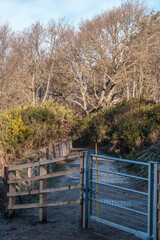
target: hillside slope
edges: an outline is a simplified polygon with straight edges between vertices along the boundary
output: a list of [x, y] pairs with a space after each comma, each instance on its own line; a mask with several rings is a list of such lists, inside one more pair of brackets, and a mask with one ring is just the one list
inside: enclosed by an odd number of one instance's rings
[[156, 162], [160, 162], [160, 141], [158, 141], [158, 142], [154, 144], [149, 147], [145, 147], [141, 150], [137, 152], [132, 153], [127, 156], [129, 159], [133, 159], [135, 160], [148, 162], [152, 161]]

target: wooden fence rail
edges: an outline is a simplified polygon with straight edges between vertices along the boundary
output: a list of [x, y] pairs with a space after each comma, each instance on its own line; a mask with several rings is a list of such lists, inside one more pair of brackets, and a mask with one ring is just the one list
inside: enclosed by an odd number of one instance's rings
[[[40, 158], [38, 162], [28, 163], [20, 165], [13, 165], [5, 168], [6, 190], [8, 188], [8, 193], [6, 193], [6, 203], [9, 215], [12, 216], [16, 209], [39, 208], [39, 218], [41, 222], [46, 221], [47, 219], [47, 207], [56, 206], [66, 205], [71, 204], [80, 204], [80, 227], [82, 227], [83, 204], [82, 191], [83, 185], [83, 181], [84, 153], [78, 153], [76, 154], [70, 155], [51, 159], [47, 158], [47, 160], [41, 159]], [[51, 202], [47, 203], [47, 193], [67, 190], [76, 189], [80, 189], [80, 195], [79, 199], [77, 199], [66, 201]], [[79, 183], [57, 187], [47, 188], [47, 180], [50, 178], [67, 175], [74, 173], [80, 173], [80, 183]], [[58, 163], [62, 161], [67, 161], [74, 160], [76, 159], [80, 159], [80, 167], [74, 169], [62, 171], [57, 172], [47, 173], [47, 165], [49, 164]], [[22, 196], [29, 195], [32, 194], [39, 194], [39, 202], [37, 203], [20, 204], [16, 204], [16, 196]], [[16, 185], [23, 182], [25, 182], [29, 184], [28, 190], [17, 191]], [[23, 168], [27, 174], [28, 172], [28, 177], [20, 178], [16, 178], [16, 171], [22, 170]], [[39, 167], [39, 176], [32, 176], [32, 168]], [[39, 181], [39, 188], [32, 190], [31, 186], [33, 181]], [[9, 187], [7, 188], [7, 184]]]
[[33, 167], [45, 165], [53, 163], [55, 163], [68, 160], [73, 160], [78, 158], [79, 156], [80, 158], [80, 153], [75, 154], [66, 156], [64, 156], [60, 157], [52, 159], [53, 160], [43, 160], [38, 162], [30, 163], [19, 165], [12, 165], [8, 167], [8, 171], [16, 170], [20, 170], [21, 169]]

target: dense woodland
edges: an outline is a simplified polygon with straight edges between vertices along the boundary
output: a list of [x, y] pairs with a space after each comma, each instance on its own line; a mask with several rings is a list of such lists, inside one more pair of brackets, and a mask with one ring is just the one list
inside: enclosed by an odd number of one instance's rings
[[[22, 156], [24, 151], [38, 148], [52, 140], [63, 136], [62, 132], [73, 138], [86, 138], [88, 135], [93, 143], [96, 139], [103, 145], [107, 145], [119, 155], [126, 154], [148, 144], [150, 138], [155, 142], [159, 137], [159, 118], [160, 112], [159, 108], [160, 92], [160, 12], [151, 11], [142, 3], [138, 1], [127, 0], [118, 7], [103, 12], [90, 20], [82, 20], [76, 28], [65, 19], [51, 20], [47, 25], [37, 22], [20, 32], [14, 32], [8, 24], [0, 24], [0, 124], [1, 128], [0, 141], [1, 162], [16, 159]], [[151, 137], [152, 132], [157, 136]], [[124, 108], [128, 109], [124, 115]], [[116, 109], [120, 109], [118, 114]]]
[[9, 108], [18, 105], [22, 105], [30, 103], [34, 104], [44, 102], [49, 99], [53, 99], [61, 103], [69, 105], [76, 112], [86, 113], [95, 112], [111, 104], [119, 102], [123, 99], [145, 97], [159, 102], [160, 94], [160, 12], [149, 11], [146, 6], [138, 1], [129, 0], [123, 3], [118, 7], [96, 16], [91, 20], [83, 20], [79, 23], [79, 27], [75, 28], [64, 19], [56, 20], [51, 20], [46, 26], [38, 22], [21, 32], [13, 32], [8, 24], [1, 24], [0, 29], [0, 104], [1, 109]]

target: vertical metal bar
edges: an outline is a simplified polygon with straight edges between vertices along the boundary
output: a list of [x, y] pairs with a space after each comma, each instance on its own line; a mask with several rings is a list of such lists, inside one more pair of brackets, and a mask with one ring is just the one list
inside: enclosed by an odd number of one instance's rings
[[155, 240], [160, 240], [160, 189], [159, 191], [160, 183], [160, 164], [158, 164], [158, 171], [157, 175], [158, 181], [158, 186], [157, 199], [158, 197], [157, 202], [157, 239]]
[[84, 179], [84, 152], [81, 153], [80, 162], [80, 183], [81, 187], [80, 194], [80, 201], [79, 216], [79, 228], [82, 229], [83, 225], [83, 203], [84, 205], [83, 196], [83, 190], [82, 190], [84, 187], [84, 183], [83, 185]]
[[92, 190], [93, 192], [92, 185], [92, 176], [93, 172], [91, 168], [92, 164], [92, 157], [90, 157], [90, 166], [89, 164], [90, 169], [89, 182], [89, 187], [90, 191], [89, 198], [89, 209], [90, 211], [89, 212], [91, 217], [92, 213], [92, 200], [91, 200], [93, 195]]
[[87, 228], [88, 226], [88, 172], [89, 174], [88, 167], [88, 162], [89, 156], [88, 152], [84, 152], [84, 183], [83, 198], [84, 202], [83, 207], [83, 228]]
[[153, 197], [153, 165], [154, 167], [153, 162], [150, 162], [148, 168], [148, 214], [147, 227], [147, 231], [148, 237], [151, 237], [153, 233], [152, 224], [153, 224], [152, 220], [153, 222], [153, 207], [152, 203]]
[[158, 177], [158, 163], [154, 163], [154, 186], [153, 201], [153, 239], [157, 240], [155, 239], [157, 239], [157, 203], [158, 197], [157, 193]]
[[[98, 183], [96, 185], [96, 191], [97, 205], [97, 219], [99, 216], [99, 208], [98, 195]], [[96, 169], [98, 169], [98, 158], [96, 157]], [[96, 181], [98, 182], [98, 170], [96, 170]], [[95, 149], [96, 155], [98, 154], [97, 151], [97, 143], [95, 143]]]

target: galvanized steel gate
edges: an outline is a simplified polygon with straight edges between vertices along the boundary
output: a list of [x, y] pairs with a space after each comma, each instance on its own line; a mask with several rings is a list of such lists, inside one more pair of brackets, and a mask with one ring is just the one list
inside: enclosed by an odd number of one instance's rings
[[[88, 220], [93, 220], [134, 234], [143, 239], [148, 239], [157, 240], [157, 175], [158, 163], [152, 162], [147, 163], [122, 159], [99, 155], [91, 154], [85, 151], [84, 158], [84, 183], [83, 196], [84, 200], [83, 215], [83, 227], [87, 227], [88, 223]], [[132, 163], [132, 168], [137, 169], [137, 175], [135, 172], [131, 172], [127, 166]], [[144, 177], [144, 172], [148, 172], [148, 177]]]

